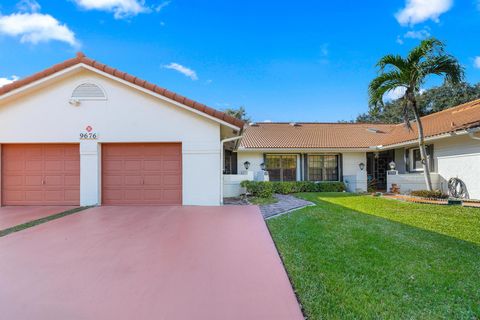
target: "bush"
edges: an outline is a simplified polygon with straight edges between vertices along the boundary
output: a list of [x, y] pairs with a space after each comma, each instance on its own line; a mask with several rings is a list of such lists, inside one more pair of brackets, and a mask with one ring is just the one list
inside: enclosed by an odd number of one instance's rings
[[438, 199], [447, 199], [448, 197], [448, 195], [439, 190], [430, 191], [426, 190], [418, 190], [416, 191], [412, 191], [410, 194], [413, 196], [421, 197], [425, 198]]
[[317, 183], [308, 181], [288, 182], [274, 182], [252, 181], [242, 181], [241, 186], [247, 189], [247, 192], [256, 197], [267, 198], [271, 197], [274, 193], [283, 194], [287, 194], [303, 192], [341, 192], [345, 191], [345, 186], [343, 182], [321, 182]]
[[273, 189], [273, 185], [269, 183], [265, 182], [249, 181], [241, 181], [241, 186], [247, 189], [247, 192], [256, 197], [264, 198], [268, 198], [272, 197], [274, 192]]

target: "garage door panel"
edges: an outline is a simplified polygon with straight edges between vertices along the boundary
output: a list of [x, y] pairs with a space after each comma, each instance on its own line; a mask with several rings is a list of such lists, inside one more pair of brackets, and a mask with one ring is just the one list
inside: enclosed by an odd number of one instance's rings
[[124, 162], [123, 169], [129, 171], [141, 171], [142, 169], [142, 161], [140, 160], [125, 160]]
[[150, 144], [105, 144], [102, 148], [102, 190], [102, 203], [109, 204], [182, 204], [182, 191], [181, 144], [152, 143]]
[[2, 201], [4, 205], [78, 205], [80, 201], [80, 164], [79, 145], [51, 144], [21, 145], [7, 145], [2, 145]]

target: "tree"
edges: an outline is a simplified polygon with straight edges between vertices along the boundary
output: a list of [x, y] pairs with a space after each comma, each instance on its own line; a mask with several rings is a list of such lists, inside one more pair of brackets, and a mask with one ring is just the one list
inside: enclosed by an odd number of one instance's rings
[[[422, 91], [417, 98], [417, 102], [419, 111], [422, 116], [441, 111], [473, 100], [480, 99], [480, 83], [474, 85], [464, 82], [455, 85], [445, 81], [441, 86], [435, 87]], [[403, 112], [403, 99], [398, 99], [385, 102], [383, 106], [374, 110], [370, 110], [366, 113], [361, 114], [356, 118], [356, 122], [365, 123], [390, 123], [395, 124], [403, 121], [402, 110]], [[413, 113], [410, 112], [410, 117], [413, 118]]]
[[246, 112], [245, 108], [242, 106], [241, 106], [237, 108], [228, 108], [224, 110], [225, 113], [236, 118], [241, 120], [247, 123], [251, 122], [251, 118]]
[[405, 58], [399, 55], [387, 55], [380, 59], [377, 65], [379, 72], [378, 76], [372, 80], [369, 86], [370, 108], [374, 113], [381, 109], [383, 105], [383, 96], [388, 92], [395, 90], [405, 90], [404, 96], [401, 100], [402, 106], [402, 114], [403, 120], [408, 130], [413, 130], [411, 120], [412, 113], [417, 128], [420, 153], [427, 189], [432, 190], [430, 171], [426, 150], [424, 132], [418, 102], [421, 88], [429, 76], [434, 75], [442, 76], [446, 82], [454, 85], [460, 83], [464, 77], [464, 71], [457, 59], [450, 55], [445, 53], [445, 44], [434, 38], [430, 38], [423, 41], [416, 47], [411, 50]]

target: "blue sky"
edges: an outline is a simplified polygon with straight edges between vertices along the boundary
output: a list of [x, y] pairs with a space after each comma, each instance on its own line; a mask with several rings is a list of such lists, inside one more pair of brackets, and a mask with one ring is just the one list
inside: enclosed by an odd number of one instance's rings
[[[255, 121], [331, 121], [355, 119], [356, 115], [367, 110], [367, 84], [375, 75], [375, 62], [386, 53], [405, 53], [422, 38], [432, 35], [446, 42], [448, 51], [457, 57], [466, 68], [467, 82], [480, 82], [480, 43], [477, 38], [480, 31], [480, 0], [424, 0], [270, 1], [246, 0], [240, 1], [144, 0], [25, 0], [17, 2], [0, 0], [0, 83], [5, 83], [16, 77], [23, 77], [71, 57], [80, 50], [92, 58], [140, 77], [218, 109], [243, 105]], [[432, 80], [429, 85], [439, 84], [438, 80]]]

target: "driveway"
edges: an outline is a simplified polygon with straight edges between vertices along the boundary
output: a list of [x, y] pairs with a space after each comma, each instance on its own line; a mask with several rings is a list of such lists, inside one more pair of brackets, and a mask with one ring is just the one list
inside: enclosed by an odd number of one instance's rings
[[258, 208], [253, 206], [199, 207], [105, 207], [91, 209], [0, 238], [0, 308], [3, 319], [163, 319], [167, 320], [184, 319], [232, 320], [241, 319], [303, 319], [296, 299], [285, 271]]
[[0, 230], [2, 230], [21, 224], [55, 214], [63, 212], [69, 210], [76, 208], [72, 206], [9, 206], [7, 207], [0, 207]]

